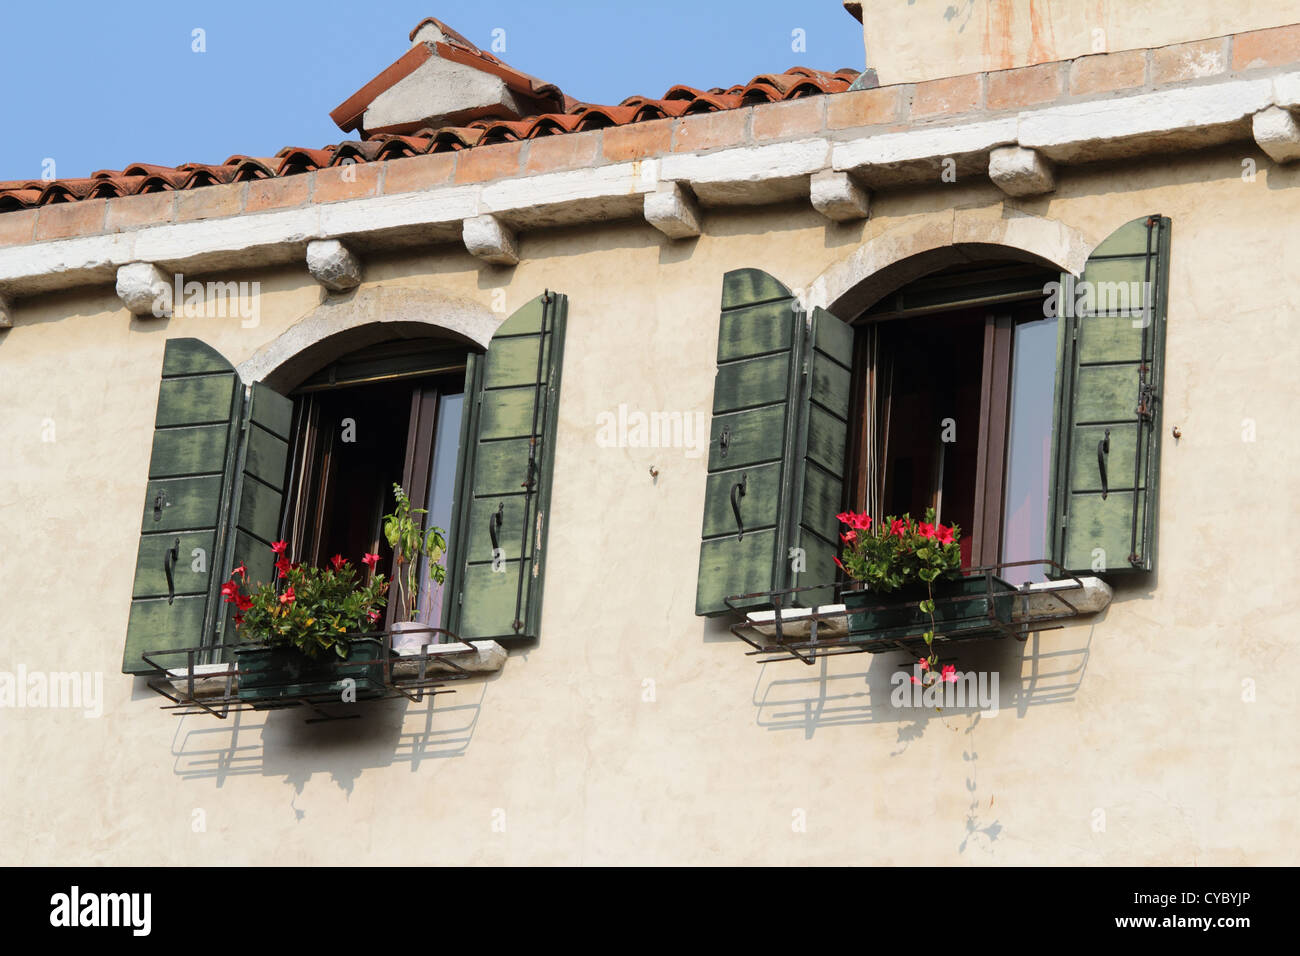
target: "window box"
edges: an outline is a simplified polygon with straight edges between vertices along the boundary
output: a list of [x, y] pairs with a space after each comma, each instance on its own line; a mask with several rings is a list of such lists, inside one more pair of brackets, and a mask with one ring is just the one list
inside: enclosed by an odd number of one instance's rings
[[347, 660], [332, 656], [313, 659], [291, 647], [248, 646], [235, 649], [239, 678], [237, 695], [239, 700], [253, 703], [256, 710], [274, 706], [287, 699], [317, 696], [338, 698], [343, 690], [343, 680], [355, 680], [356, 700], [382, 696], [386, 691], [384, 676], [384, 649], [380, 640], [373, 638], [358, 638], [351, 641], [351, 650]]
[[[960, 578], [955, 581], [938, 581], [933, 585], [935, 641], [948, 642], [1001, 636], [1012, 631], [1013, 603], [1017, 589], [1006, 581], [990, 573]], [[889, 644], [890, 648], [923, 651], [926, 646], [922, 634], [931, 629], [930, 615], [922, 611], [919, 604], [929, 596], [926, 587], [913, 585], [889, 594], [860, 590], [844, 592], [843, 598], [848, 614], [848, 633], [851, 642]]]

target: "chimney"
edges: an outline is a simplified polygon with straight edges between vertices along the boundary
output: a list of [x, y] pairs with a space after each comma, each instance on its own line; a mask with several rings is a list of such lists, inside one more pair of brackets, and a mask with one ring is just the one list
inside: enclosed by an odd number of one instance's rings
[[345, 132], [357, 131], [361, 136], [380, 133], [411, 133], [425, 127], [434, 128], [462, 125], [474, 119], [489, 117], [511, 120], [547, 112], [564, 112], [567, 100], [558, 88], [512, 68], [491, 53], [483, 51], [440, 20], [430, 17], [421, 21], [410, 33], [410, 50], [330, 113], [332, 119]]

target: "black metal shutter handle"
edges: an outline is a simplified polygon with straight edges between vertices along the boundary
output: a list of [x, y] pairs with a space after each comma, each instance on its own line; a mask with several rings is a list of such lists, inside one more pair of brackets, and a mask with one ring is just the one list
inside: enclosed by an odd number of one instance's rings
[[489, 517], [489, 533], [494, 555], [499, 549], [499, 531], [503, 523], [503, 503], [499, 503], [498, 510]]
[[174, 568], [179, 556], [179, 539], [177, 536], [172, 547], [165, 552], [164, 561], [164, 571], [168, 589], [168, 606], [173, 604], [175, 594], [174, 581]]
[[740, 504], [737, 496], [744, 497], [747, 492], [747, 475], [743, 475], [741, 481], [734, 484], [731, 490], [730, 499], [738, 530], [737, 540], [743, 540], [744, 529], [740, 511]]
[[1098, 468], [1100, 476], [1102, 495], [1102, 500], [1106, 499], [1108, 492], [1107, 463], [1110, 446], [1110, 429], [1106, 429], [1103, 440], [1098, 442], [1097, 451]]

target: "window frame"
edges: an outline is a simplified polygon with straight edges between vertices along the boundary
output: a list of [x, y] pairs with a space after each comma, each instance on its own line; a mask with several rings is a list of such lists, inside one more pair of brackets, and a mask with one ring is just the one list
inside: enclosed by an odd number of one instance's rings
[[[973, 524], [966, 532], [972, 537], [971, 566], [995, 566], [1003, 560], [1003, 527], [1010, 433], [1009, 424], [1014, 366], [1013, 343], [1017, 324], [1034, 320], [1025, 314], [1032, 303], [1042, 303], [1046, 298], [1045, 284], [1059, 278], [1059, 273], [1045, 266], [999, 263], [967, 270], [936, 272], [907, 284], [865, 311], [854, 322], [853, 382], [849, 426], [847, 508], [860, 511], [869, 511], [868, 470], [865, 451], [875, 416], [890, 410], [868, 408], [868, 397], [878, 370], [869, 366], [868, 327], [881, 322], [905, 322], [976, 307], [986, 307], [982, 353]], [[1048, 557], [1048, 541], [1043, 541], [1043, 557]]]

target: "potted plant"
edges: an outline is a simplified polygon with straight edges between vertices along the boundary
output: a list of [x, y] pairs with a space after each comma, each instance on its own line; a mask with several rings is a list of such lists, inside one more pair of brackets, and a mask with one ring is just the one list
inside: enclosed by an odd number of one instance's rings
[[434, 628], [417, 620], [416, 614], [419, 595], [421, 558], [427, 561], [429, 580], [440, 585], [445, 582], [445, 568], [442, 562], [446, 552], [445, 531], [438, 527], [422, 528], [422, 516], [428, 514], [426, 509], [412, 508], [409, 497], [399, 483], [393, 485], [396, 506], [392, 514], [384, 516], [383, 533], [394, 553], [398, 619], [392, 626], [392, 645], [394, 649], [418, 651], [424, 644], [434, 643]]
[[1012, 585], [989, 574], [963, 576], [961, 569], [960, 528], [936, 523], [934, 509], [927, 509], [926, 520], [914, 522], [908, 514], [875, 522], [865, 513], [844, 512], [836, 517], [849, 528], [840, 535], [845, 547], [835, 563], [860, 586], [842, 594], [849, 616], [849, 631], [852, 639], [883, 644], [882, 649], [902, 648], [925, 653], [919, 663], [931, 675], [938, 660], [933, 648], [937, 639], [963, 640], [997, 631], [996, 622], [1010, 623]]
[[[383, 643], [364, 632], [373, 631], [381, 618], [389, 583], [382, 574], [374, 574], [367, 583], [360, 583], [355, 567], [340, 555], [335, 555], [327, 568], [303, 567], [286, 559], [287, 542], [279, 541], [270, 546], [276, 557], [276, 581], [257, 585], [246, 593], [247, 573], [245, 566], [236, 567], [221, 590], [225, 602], [236, 605], [235, 625], [248, 644], [235, 649], [239, 674], [238, 698], [270, 706], [279, 699], [316, 695], [333, 696], [343, 691], [345, 680], [352, 679], [358, 699], [384, 693]], [[379, 555], [366, 554], [361, 561], [373, 571]]]

